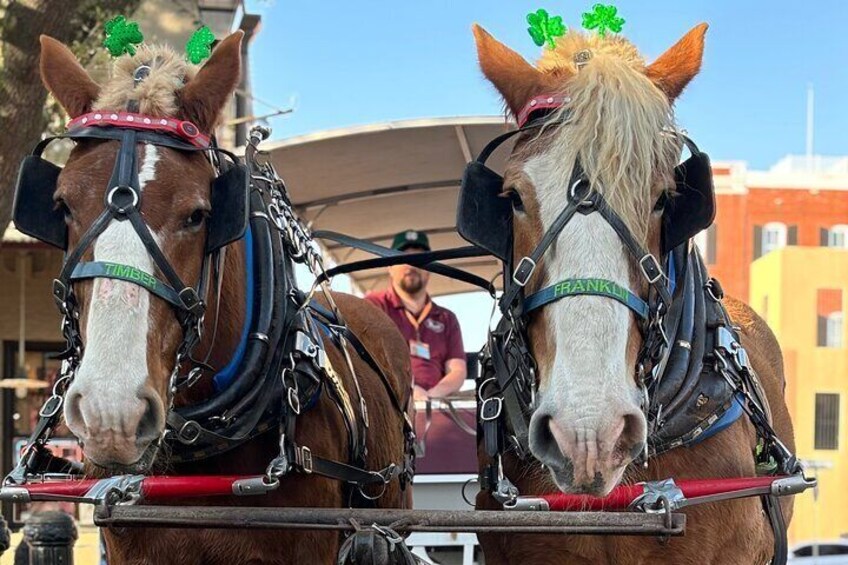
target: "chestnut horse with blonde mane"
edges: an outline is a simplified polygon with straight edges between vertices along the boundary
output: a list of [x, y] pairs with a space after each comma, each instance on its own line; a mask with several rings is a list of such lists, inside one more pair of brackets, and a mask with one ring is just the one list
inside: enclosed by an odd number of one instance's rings
[[[171, 304], [131, 281], [97, 277], [73, 283], [83, 347], [80, 365], [66, 395], [64, 415], [68, 427], [83, 443], [88, 477], [145, 472], [166, 472], [171, 475], [261, 475], [281, 450], [277, 426], [225, 452], [187, 462], [173, 462], [167, 449], [156, 449], [166, 429], [170, 402], [172, 369], [184, 332]], [[41, 74], [45, 85], [73, 119], [92, 111], [131, 112], [192, 122], [201, 132], [212, 133], [240, 78], [240, 49], [243, 33], [238, 31], [222, 41], [199, 69], [165, 47], [143, 46], [116, 61], [111, 79], [102, 86], [93, 81], [65, 45], [42, 35]], [[406, 344], [390, 320], [379, 309], [353, 296], [332, 294], [347, 324], [386, 375], [386, 384], [355, 351], [343, 352], [328, 330], [320, 334], [326, 353], [354, 407], [367, 406], [367, 470], [378, 470], [404, 461], [404, 417], [389, 400], [392, 393], [404, 406], [411, 392], [410, 370]], [[205, 151], [185, 152], [166, 145], [139, 142], [135, 147], [139, 192], [144, 191], [138, 211], [162, 253], [182, 281], [192, 286], [203, 270], [208, 219], [229, 211], [212, 209], [210, 186], [215, 174]], [[337, 532], [145, 528], [104, 530], [109, 563], [219, 563], [335, 563], [341, 539]], [[122, 141], [79, 138], [59, 176], [54, 197], [58, 209], [64, 210], [69, 250], [73, 250], [104, 208], [104, 198]], [[205, 296], [207, 328], [195, 349], [214, 371], [226, 365], [236, 350], [246, 317], [245, 240], [230, 243], [220, 265], [220, 293], [210, 284]], [[349, 505], [340, 480], [293, 472], [281, 478], [279, 488], [263, 497], [230, 497], [192, 501], [202, 505], [340, 507]], [[338, 462], [349, 462], [345, 420], [325, 385], [314, 406], [298, 416], [296, 440], [318, 456]], [[162, 278], [159, 268], [130, 222], [113, 219], [88, 247], [85, 259], [118, 263]], [[210, 371], [206, 371], [194, 385], [177, 393], [174, 406], [191, 405], [214, 394]], [[375, 505], [383, 507], [403, 507], [409, 495], [393, 479]], [[348, 369], [349, 355], [358, 381]]]
[[[667, 192], [673, 199], [673, 173], [681, 150], [679, 138], [664, 133], [675, 130], [673, 103], [701, 68], [706, 24], [698, 25], [650, 65], [625, 38], [568, 31], [534, 66], [476, 25], [474, 31], [481, 70], [501, 94], [511, 114], [518, 117], [533, 98], [549, 94], [565, 101], [541, 129], [520, 135], [506, 168], [502, 195], [513, 201], [514, 265], [532, 252], [569, 200], [568, 189], [578, 159], [590, 187], [600, 194], [640, 247], [661, 258], [662, 211], [656, 204]], [[528, 324], [529, 348], [536, 361], [537, 392], [529, 422], [529, 450], [538, 462], [532, 465], [507, 452], [502, 469], [523, 495], [556, 492], [604, 496], [619, 484], [649, 480], [754, 477], [757, 434], [748, 418], [742, 417], [717, 434], [697, 444], [672, 449], [651, 458], [644, 468], [637, 460], [648, 440], [648, 426], [634, 369], [643, 340], [635, 315], [620, 303], [603, 296], [582, 295], [558, 301], [530, 314]], [[677, 564], [766, 563], [773, 556], [773, 534], [760, 500], [748, 498], [688, 508], [687, 535], [664, 542], [650, 538], [533, 535], [479, 535], [488, 564], [673, 563]], [[649, 288], [619, 234], [599, 213], [575, 214], [541, 260], [526, 288], [528, 294], [568, 277], [601, 277], [644, 298]], [[764, 321], [745, 303], [729, 298], [725, 304], [765, 392], [777, 434], [794, 451], [793, 429], [784, 399], [784, 376], [780, 346]], [[488, 492], [480, 492], [477, 508], [494, 509], [500, 507]], [[780, 501], [787, 522], [791, 518], [792, 500]]]

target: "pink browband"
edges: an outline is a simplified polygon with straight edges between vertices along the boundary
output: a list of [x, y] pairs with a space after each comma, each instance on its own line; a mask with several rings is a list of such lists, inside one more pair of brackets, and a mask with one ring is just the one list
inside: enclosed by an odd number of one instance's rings
[[211, 144], [210, 137], [200, 132], [199, 128], [191, 122], [172, 118], [156, 117], [127, 112], [96, 111], [81, 115], [71, 120], [67, 126], [68, 130], [83, 127], [95, 127], [114, 126], [142, 130], [149, 130], [171, 134], [192, 145], [202, 148], [209, 148]]
[[524, 126], [533, 112], [540, 110], [555, 109], [559, 108], [564, 104], [570, 101], [569, 97], [562, 95], [546, 94], [534, 97], [526, 104], [517, 117], [519, 128]]

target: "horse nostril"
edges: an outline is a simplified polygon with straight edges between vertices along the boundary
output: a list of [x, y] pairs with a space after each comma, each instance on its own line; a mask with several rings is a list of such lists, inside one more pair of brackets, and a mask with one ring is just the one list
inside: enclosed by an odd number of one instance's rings
[[641, 414], [633, 413], [623, 415], [624, 425], [615, 445], [615, 452], [623, 458], [635, 458], [640, 454], [644, 447], [645, 426], [644, 419]]
[[67, 425], [76, 436], [81, 432], [86, 431], [87, 427], [80, 407], [82, 398], [82, 394], [76, 390], [69, 391], [65, 403], [64, 414]]
[[142, 396], [142, 400], [146, 403], [146, 407], [136, 431], [136, 439], [138, 443], [148, 443], [158, 438], [164, 425], [164, 416], [160, 399], [154, 394], [147, 393]]
[[563, 454], [551, 430], [551, 426], [553, 422], [551, 415], [541, 414], [531, 419], [531, 424], [529, 434], [529, 442], [531, 450], [535, 457], [542, 463], [555, 469], [561, 469], [565, 463]]

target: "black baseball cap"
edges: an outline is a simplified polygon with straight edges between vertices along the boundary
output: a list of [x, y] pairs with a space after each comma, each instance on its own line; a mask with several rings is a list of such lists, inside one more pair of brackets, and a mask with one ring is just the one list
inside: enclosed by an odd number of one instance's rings
[[395, 235], [391, 247], [396, 250], [403, 251], [411, 247], [421, 248], [427, 251], [431, 250], [427, 234], [423, 232], [414, 230], [406, 230]]

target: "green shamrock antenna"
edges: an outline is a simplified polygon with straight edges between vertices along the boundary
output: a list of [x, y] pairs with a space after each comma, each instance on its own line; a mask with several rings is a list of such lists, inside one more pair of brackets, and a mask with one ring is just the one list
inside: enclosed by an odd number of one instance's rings
[[198, 64], [205, 59], [211, 57], [211, 46], [215, 39], [214, 35], [207, 26], [203, 26], [193, 33], [186, 45], [186, 54], [189, 61], [194, 64]]
[[542, 47], [546, 42], [551, 50], [555, 48], [555, 38], [565, 35], [567, 27], [563, 24], [561, 16], [550, 17], [547, 11], [543, 9], [539, 9], [534, 13], [527, 14], [526, 20], [530, 26], [527, 30], [536, 45]]
[[598, 36], [605, 37], [608, 30], [617, 33], [621, 32], [622, 26], [626, 21], [622, 18], [617, 16], [617, 8], [612, 5], [595, 4], [591, 12], [586, 12], [582, 14], [582, 26], [588, 30], [597, 29]]
[[144, 39], [137, 23], [127, 21], [124, 16], [119, 15], [107, 22], [104, 26], [106, 37], [103, 44], [113, 57], [118, 57], [126, 53], [130, 55], [135, 55], [136, 51], [134, 45], [142, 43]]

